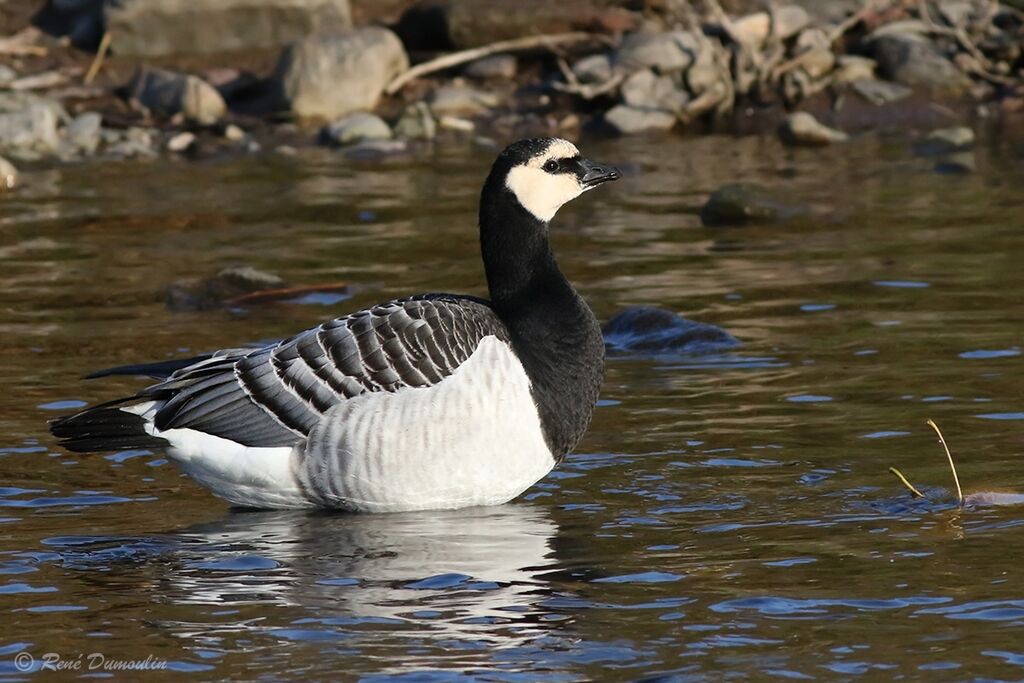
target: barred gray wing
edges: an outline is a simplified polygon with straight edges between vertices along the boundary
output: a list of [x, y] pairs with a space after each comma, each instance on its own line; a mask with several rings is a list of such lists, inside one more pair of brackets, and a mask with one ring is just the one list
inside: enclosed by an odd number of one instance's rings
[[484, 336], [494, 336], [509, 342], [508, 331], [485, 300], [449, 295], [424, 295], [377, 306], [326, 323], [271, 346], [255, 350], [221, 353], [174, 373], [164, 381], [145, 390], [139, 395], [167, 401], [154, 417], [157, 429], [190, 428], [250, 446], [268, 447], [290, 445], [307, 436], [328, 409], [342, 401], [367, 392], [397, 392], [408, 388], [432, 386], [447, 377], [468, 359]]

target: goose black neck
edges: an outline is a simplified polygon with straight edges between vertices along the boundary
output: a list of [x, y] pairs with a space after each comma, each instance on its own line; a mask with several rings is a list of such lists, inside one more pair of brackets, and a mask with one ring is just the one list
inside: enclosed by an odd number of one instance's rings
[[573, 449], [589, 424], [603, 374], [604, 345], [599, 326], [592, 312], [559, 269], [549, 244], [547, 224], [525, 209], [508, 189], [494, 180], [493, 175], [485, 185], [481, 199], [480, 220], [481, 249], [493, 308], [509, 330], [514, 349], [529, 377], [548, 445], [557, 459]]

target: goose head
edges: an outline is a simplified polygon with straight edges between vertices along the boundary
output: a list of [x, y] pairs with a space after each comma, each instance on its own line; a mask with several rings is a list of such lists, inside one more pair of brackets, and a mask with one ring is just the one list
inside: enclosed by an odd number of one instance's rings
[[501, 190], [510, 193], [515, 202], [539, 221], [546, 224], [552, 219], [560, 207], [587, 191], [607, 182], [619, 179], [621, 175], [614, 167], [582, 158], [576, 146], [562, 138], [534, 138], [519, 141], [506, 148], [499, 156], [492, 170], [489, 185], [502, 184]]

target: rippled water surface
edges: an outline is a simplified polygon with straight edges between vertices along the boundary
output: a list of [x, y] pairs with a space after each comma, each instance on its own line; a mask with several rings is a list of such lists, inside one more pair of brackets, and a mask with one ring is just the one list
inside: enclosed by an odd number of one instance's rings
[[[603, 320], [629, 304], [659, 305], [726, 328], [744, 343], [724, 356], [611, 357], [595, 423], [576, 454], [519, 500], [493, 509], [373, 516], [233, 511], [180, 474], [159, 452], [77, 456], [60, 451], [46, 432], [47, 419], [138, 386], [132, 379], [80, 382], [89, 370], [275, 338], [376, 301], [427, 289], [484, 293], [474, 228], [476, 196], [494, 149], [451, 149], [380, 162], [353, 162], [323, 151], [205, 163], [107, 164], [29, 171], [17, 196], [2, 198], [0, 214], [0, 678], [37, 678], [46, 652], [66, 663], [93, 652], [112, 660], [159, 659], [170, 669], [208, 679], [533, 680], [914, 679], [1024, 679], [1024, 506], [957, 505], [944, 456], [925, 420], [938, 421], [958, 461], [965, 492], [1024, 492], [1024, 141], [1000, 132], [982, 139], [973, 175], [937, 175], [933, 160], [913, 157], [909, 138], [866, 138], [838, 148], [792, 152], [761, 138], [598, 142], [583, 146], [592, 156], [621, 165], [629, 177], [579, 200], [560, 214], [553, 239], [562, 264]], [[240, 263], [270, 270], [297, 284], [348, 281], [352, 298], [199, 312], [170, 312], [162, 300], [166, 285]], [[703, 229], [695, 213], [712, 188], [734, 180], [759, 181], [808, 211], [786, 223], [735, 229]], [[915, 501], [886, 470], [895, 464], [928, 495]], [[71, 676], [90, 675], [88, 659]]]

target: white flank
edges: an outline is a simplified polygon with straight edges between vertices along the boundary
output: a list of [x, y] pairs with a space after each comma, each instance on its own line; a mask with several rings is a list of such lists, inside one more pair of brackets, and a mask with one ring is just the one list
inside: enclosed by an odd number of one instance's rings
[[471, 356], [449, 377], [432, 387], [405, 389], [396, 393], [369, 393], [344, 402], [331, 409], [309, 436], [305, 458], [298, 471], [309, 494], [322, 506], [343, 506], [370, 512], [454, 508], [505, 503], [523, 492], [550, 471], [555, 462], [546, 444], [526, 372], [508, 345], [494, 337], [485, 337]]
[[551, 174], [543, 170], [544, 163], [551, 159], [571, 158], [579, 155], [578, 149], [570, 142], [560, 139], [555, 139], [542, 154], [531, 159], [526, 164], [514, 167], [509, 172], [506, 178], [506, 186], [513, 192], [520, 204], [541, 221], [549, 222], [561, 206], [582, 194], [585, 188], [581, 186], [574, 174], [570, 173]]

